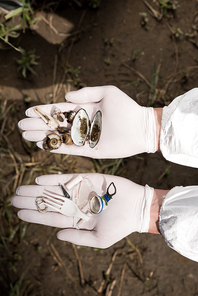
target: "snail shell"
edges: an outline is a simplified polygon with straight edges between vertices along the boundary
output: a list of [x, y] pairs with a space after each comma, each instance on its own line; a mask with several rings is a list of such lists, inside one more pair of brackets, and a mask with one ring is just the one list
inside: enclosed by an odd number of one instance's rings
[[67, 120], [67, 122], [71, 124], [72, 123], [74, 118], [76, 114], [76, 112], [74, 111], [70, 111], [68, 112], [63, 112], [64, 115]]
[[61, 137], [58, 135], [54, 133], [48, 135], [47, 136], [44, 140], [43, 143], [43, 149], [46, 150], [51, 150], [58, 149], [61, 145], [62, 144]]
[[75, 145], [80, 146], [84, 145], [85, 142], [89, 133], [89, 118], [87, 112], [83, 109], [79, 109], [74, 118], [72, 123], [71, 130], [71, 136], [72, 140]]
[[64, 122], [65, 118], [64, 114], [62, 112], [59, 108], [55, 107], [55, 108], [52, 113], [51, 116], [57, 120], [61, 122]]
[[72, 145], [73, 143], [71, 136], [68, 134], [63, 134], [61, 137], [62, 142], [66, 144], [67, 145]]

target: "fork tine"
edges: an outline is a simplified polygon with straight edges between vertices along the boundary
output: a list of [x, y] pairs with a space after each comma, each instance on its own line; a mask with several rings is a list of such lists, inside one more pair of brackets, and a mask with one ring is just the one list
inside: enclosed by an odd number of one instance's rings
[[60, 212], [60, 208], [58, 208], [54, 206], [49, 202], [45, 200], [44, 199], [44, 204], [49, 207], [55, 210], [56, 211]]
[[58, 201], [59, 202], [64, 202], [65, 201], [65, 197], [64, 196], [54, 192], [50, 191], [46, 189], [44, 189], [44, 195], [46, 195], [52, 197], [53, 199]]
[[44, 202], [46, 205], [52, 207], [57, 210], [60, 210], [62, 205], [61, 204], [57, 204], [56, 201], [55, 203], [53, 199], [43, 196]]

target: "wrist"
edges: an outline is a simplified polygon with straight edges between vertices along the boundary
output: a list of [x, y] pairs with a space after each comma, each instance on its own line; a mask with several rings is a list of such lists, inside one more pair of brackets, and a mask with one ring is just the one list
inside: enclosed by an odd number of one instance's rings
[[150, 212], [150, 216], [149, 229], [148, 231], [149, 233], [160, 234], [159, 227], [159, 218], [160, 208], [161, 208], [164, 197], [165, 196], [166, 196], [169, 191], [170, 190], [166, 190], [154, 189], [153, 198], [151, 203]]
[[162, 114], [163, 108], [154, 108], [154, 114], [156, 129], [156, 139], [157, 151], [161, 150], [160, 149], [160, 136], [161, 126]]

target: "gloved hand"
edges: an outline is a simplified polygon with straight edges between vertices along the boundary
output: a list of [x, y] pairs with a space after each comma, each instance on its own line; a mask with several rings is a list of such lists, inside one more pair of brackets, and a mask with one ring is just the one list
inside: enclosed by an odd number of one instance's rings
[[[83, 107], [87, 112], [91, 121], [97, 110], [102, 111], [102, 130], [99, 142], [94, 148], [90, 148], [87, 140], [84, 146], [80, 147], [73, 145], [68, 145], [62, 144], [60, 148], [51, 152], [66, 154], [87, 156], [93, 158], [122, 158], [145, 152], [154, 152], [157, 150], [156, 137], [156, 131], [154, 113], [152, 108], [141, 107], [134, 101], [119, 89], [113, 86], [102, 86], [98, 87], [87, 87], [80, 90], [67, 93], [66, 98], [70, 103], [60, 103], [49, 105], [36, 106], [49, 114], [51, 113], [52, 107], [56, 106], [62, 111], [78, 110]], [[26, 114], [29, 118], [21, 120], [18, 125], [20, 129], [25, 130], [23, 136], [26, 140], [40, 142], [50, 133], [50, 129], [36, 113], [33, 108], [29, 108], [26, 112]], [[42, 143], [36, 144], [42, 149]], [[67, 125], [66, 120], [63, 125]]]
[[[84, 245], [94, 247], [105, 248], [110, 246], [133, 232], [148, 232], [150, 227], [150, 210], [154, 194], [154, 189], [146, 185], [145, 187], [136, 184], [131, 181], [124, 178], [110, 175], [96, 174], [81, 174], [83, 178], [88, 179], [93, 186], [91, 189], [93, 195], [96, 193], [101, 196], [105, 193], [108, 186], [113, 181], [116, 188], [116, 193], [108, 203], [108, 207], [98, 214], [93, 214], [88, 222], [84, 222], [81, 229], [74, 229], [74, 218], [63, 215], [49, 208], [46, 213], [40, 213], [37, 209], [35, 202], [36, 198], [43, 196], [44, 190], [60, 194], [60, 188], [58, 184], [64, 184], [76, 176], [71, 174], [65, 175], [46, 175], [36, 178], [37, 185], [28, 185], [22, 186], [17, 189], [17, 196], [13, 197], [11, 202], [15, 207], [23, 209], [18, 212], [19, 218], [30, 223], [35, 223], [62, 228], [57, 234], [58, 239], [68, 241], [78, 245]], [[88, 195], [83, 196], [79, 196], [79, 191], [76, 198], [87, 201]], [[80, 209], [85, 212], [87, 208], [85, 208]], [[152, 224], [156, 224], [155, 220]], [[71, 192], [71, 199], [73, 197]]]

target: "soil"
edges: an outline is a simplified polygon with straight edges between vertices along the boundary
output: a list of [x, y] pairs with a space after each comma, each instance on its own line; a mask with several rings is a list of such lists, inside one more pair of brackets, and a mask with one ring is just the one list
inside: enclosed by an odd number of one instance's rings
[[[34, 30], [27, 30], [17, 39], [11, 39], [12, 43], [28, 50], [35, 49], [35, 53], [39, 58], [39, 63], [34, 69], [38, 76], [29, 73], [26, 80], [17, 70], [17, 64], [13, 58], [19, 58], [19, 53], [13, 49], [0, 51], [0, 86], [1, 110], [8, 110], [6, 120], [2, 120], [1, 135], [1, 211], [1, 266], [0, 271], [1, 295], [108, 295], [135, 295], [198, 296], [198, 264], [178, 254], [167, 246], [162, 236], [158, 235], [133, 233], [127, 238], [104, 250], [75, 246], [70, 243], [57, 240], [56, 235], [57, 229], [19, 222], [16, 209], [11, 206], [10, 201], [17, 187], [22, 184], [33, 184], [36, 176], [49, 173], [91, 172], [95, 171], [108, 173], [107, 168], [101, 167], [99, 162], [84, 157], [51, 155], [36, 148], [35, 144], [24, 141], [17, 127], [17, 122], [25, 117], [24, 112], [27, 107], [42, 103], [63, 102], [65, 92], [81, 87], [112, 84], [118, 87], [143, 106], [162, 107], [169, 104], [175, 97], [197, 86], [198, 76], [198, 58], [197, 15], [198, 5], [197, 1], [180, 0], [176, 10], [167, 12], [159, 21], [144, 2], [139, 0], [111, 1], [102, 1], [98, 9], [92, 9], [83, 2], [80, 8], [77, 1], [68, 1], [70, 5], [62, 6], [53, 11], [46, 10], [38, 13], [41, 18]], [[198, 170], [174, 164], [165, 160], [159, 152], [154, 154], [143, 154], [124, 159], [119, 162], [119, 168], [114, 173], [142, 185], [147, 184], [155, 188], [170, 189], [175, 186], [198, 185]], [[149, 4], [159, 13], [157, 1], [148, 0]], [[148, 23], [142, 16], [143, 11], [147, 13]], [[102, 164], [111, 164], [111, 160], [104, 160]]]

